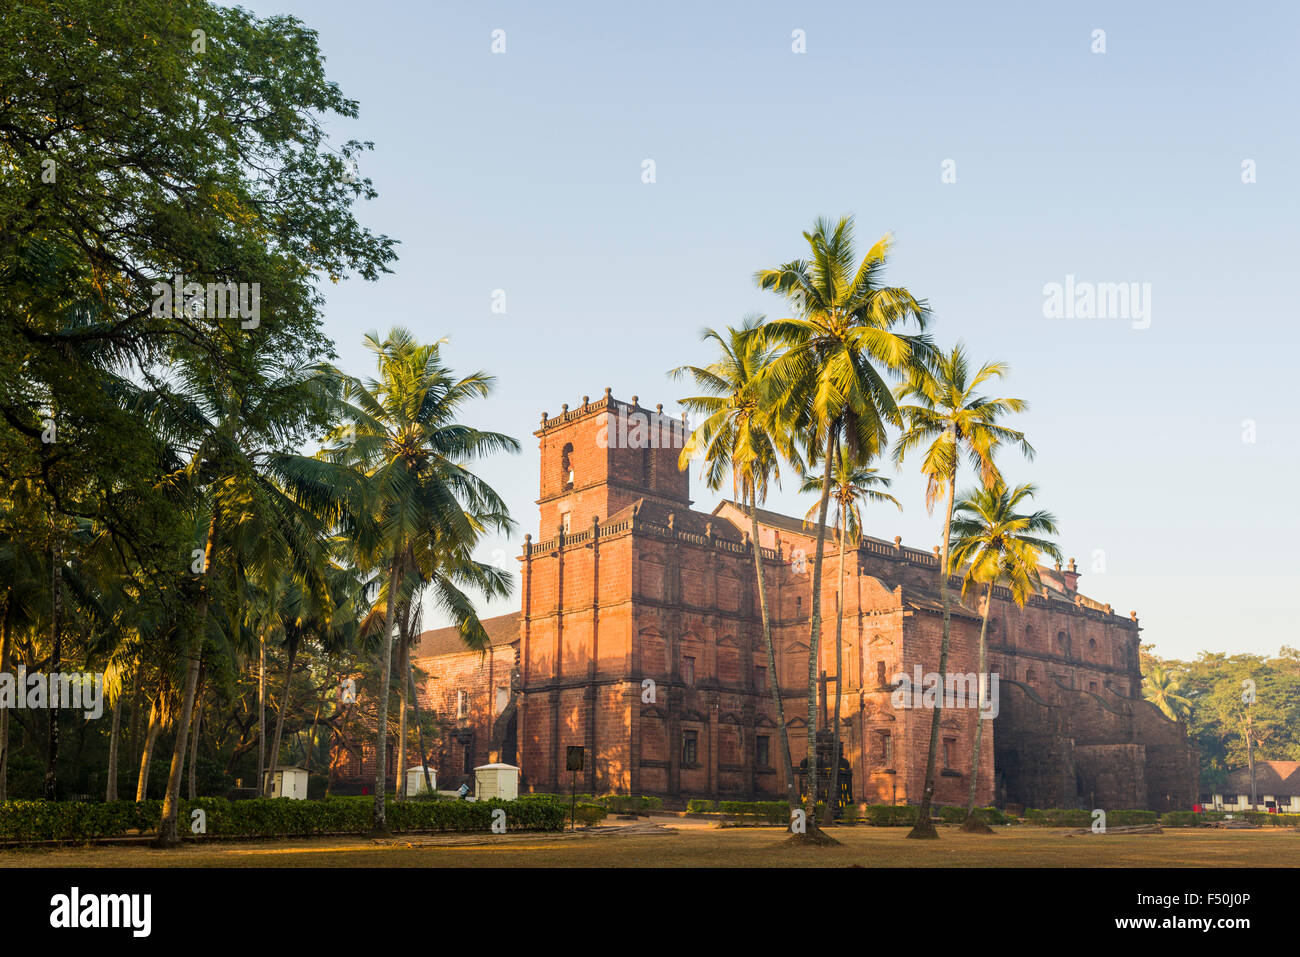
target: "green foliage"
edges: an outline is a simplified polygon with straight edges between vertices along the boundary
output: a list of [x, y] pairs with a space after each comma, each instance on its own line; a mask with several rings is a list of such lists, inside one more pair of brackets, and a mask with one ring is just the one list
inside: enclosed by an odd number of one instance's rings
[[713, 800], [703, 799], [692, 799], [687, 801], [687, 809], [688, 813], [713, 813], [717, 811], [717, 802]]
[[866, 823], [875, 826], [911, 826], [915, 824], [918, 816], [918, 807], [914, 805], [867, 805], [865, 811]]
[[[1247, 718], [1249, 714], [1256, 760], [1300, 760], [1300, 650], [1283, 646], [1275, 657], [1248, 654], [1234, 655], [1204, 652], [1193, 661], [1159, 658], [1148, 645], [1141, 650], [1142, 672], [1149, 675], [1159, 669], [1161, 682], [1177, 686], [1177, 693], [1188, 702], [1187, 728], [1201, 754], [1201, 789], [1210, 791], [1223, 786], [1228, 773], [1247, 766]], [[1254, 682], [1255, 703], [1248, 706], [1243, 700], [1244, 681]]]
[[[314, 801], [289, 800], [285, 798], [230, 801], [219, 797], [180, 802], [181, 834], [189, 834], [192, 810], [201, 809], [206, 813], [206, 837], [271, 837], [366, 833], [373, 827], [373, 798], [356, 796]], [[161, 801], [119, 801], [110, 803], [23, 801], [0, 802], [0, 840], [28, 842], [57, 840], [71, 841], [124, 836], [134, 830], [143, 833], [157, 829], [161, 814]], [[494, 809], [504, 809], [507, 831], [541, 831], [562, 829], [568, 819], [569, 807], [554, 800], [492, 801], [412, 801], [390, 804], [387, 809], [387, 823], [394, 832], [423, 831], [460, 832], [490, 831]], [[604, 816], [604, 809], [596, 805], [581, 805], [585, 810], [579, 820], [594, 821]]]

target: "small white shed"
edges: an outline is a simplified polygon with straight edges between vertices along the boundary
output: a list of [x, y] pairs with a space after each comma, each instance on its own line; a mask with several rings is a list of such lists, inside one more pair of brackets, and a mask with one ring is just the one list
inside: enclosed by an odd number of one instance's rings
[[489, 800], [495, 798], [503, 800], [515, 800], [518, 796], [519, 767], [501, 763], [492, 763], [475, 768], [476, 796], [479, 800]]
[[306, 769], [295, 766], [276, 769], [272, 786], [271, 797], [276, 798], [283, 797], [300, 800], [306, 800], [308, 796], [308, 782], [309, 774]]
[[[430, 789], [426, 786], [424, 766], [417, 766], [406, 769], [406, 796], [414, 796], [426, 792]], [[428, 777], [433, 789], [437, 788], [436, 777], [437, 773], [435, 769], [428, 768]]]

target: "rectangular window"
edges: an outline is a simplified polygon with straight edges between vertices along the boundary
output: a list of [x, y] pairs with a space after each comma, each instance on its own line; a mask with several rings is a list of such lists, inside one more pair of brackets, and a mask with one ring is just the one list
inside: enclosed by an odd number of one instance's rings
[[698, 752], [698, 732], [693, 730], [683, 731], [681, 761], [682, 765], [687, 766], [693, 766], [697, 764]]
[[693, 686], [695, 682], [695, 657], [684, 656], [682, 662], [682, 677], [684, 682], [689, 686]]
[[471, 747], [467, 745], [464, 747], [463, 760], [463, 774], [471, 774], [474, 770], [474, 762], [473, 753]]
[[945, 738], [943, 741], [943, 753], [944, 767], [947, 769], [952, 769], [954, 765], [956, 746], [956, 738]]
[[770, 740], [769, 736], [761, 735], [756, 737], [756, 767], [761, 768], [770, 768]]
[[757, 690], [761, 692], [771, 690], [768, 688], [767, 669], [765, 666], [755, 666], [755, 685]]
[[464, 690], [457, 691], [457, 718], [462, 719], [467, 717], [469, 708], [468, 692]]
[[892, 737], [889, 732], [877, 732], [879, 743], [878, 753], [881, 766], [888, 768], [893, 766], [892, 741]]
[[886, 687], [889, 683], [886, 668], [886, 663], [882, 660], [876, 662], [877, 668], [877, 677], [878, 687]]
[[510, 695], [509, 687], [498, 687], [496, 695], [496, 711], [499, 715], [509, 705]]
[[561, 525], [563, 534], [570, 534], [571, 522], [571, 517], [570, 513], [566, 511], [561, 514]]

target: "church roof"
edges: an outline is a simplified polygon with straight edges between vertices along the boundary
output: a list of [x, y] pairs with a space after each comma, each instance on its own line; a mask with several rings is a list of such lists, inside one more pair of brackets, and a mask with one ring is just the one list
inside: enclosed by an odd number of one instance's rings
[[[456, 625], [438, 629], [428, 630], [419, 634], [411, 655], [416, 658], [424, 658], [471, 651], [465, 644]], [[518, 639], [520, 612], [513, 612], [506, 614], [480, 620], [488, 634], [491, 646], [507, 645]]]

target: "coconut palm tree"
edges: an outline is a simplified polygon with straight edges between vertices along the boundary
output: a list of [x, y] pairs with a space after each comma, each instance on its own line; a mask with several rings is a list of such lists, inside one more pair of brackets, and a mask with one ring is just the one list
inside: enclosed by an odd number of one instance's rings
[[321, 453], [322, 461], [350, 468], [364, 476], [366, 508], [358, 525], [357, 564], [382, 574], [386, 585], [383, 603], [377, 733], [374, 826], [376, 834], [387, 832], [385, 805], [389, 695], [392, 678], [394, 621], [398, 606], [412, 599], [408, 574], [414, 572], [417, 579], [441, 570], [436, 598], [439, 604], [452, 615], [468, 648], [486, 649], [489, 640], [469, 598], [457, 586], [457, 577], [467, 575], [489, 597], [510, 592], [510, 575], [471, 559], [470, 552], [487, 530], [507, 531], [514, 525], [499, 494], [465, 467], [467, 463], [493, 452], [518, 452], [519, 442], [503, 434], [475, 429], [457, 421], [466, 402], [489, 395], [494, 379], [480, 371], [458, 379], [441, 359], [441, 342], [422, 346], [407, 329], [395, 328], [381, 341], [374, 332], [365, 337], [366, 346], [377, 356], [377, 379], [346, 379], [342, 412], [344, 425], [331, 432]]
[[[891, 484], [891, 480], [867, 464], [879, 455], [879, 442], [872, 447], [862, 449], [863, 461], [854, 463], [843, 448], [838, 448], [833, 471], [832, 496], [837, 504], [833, 522], [839, 550], [835, 640], [836, 660], [836, 687], [832, 733], [830, 795], [824, 813], [823, 824], [828, 826], [832, 823], [839, 790], [840, 719], [842, 698], [842, 647], [845, 565], [845, 555], [849, 543], [857, 543], [861, 537], [863, 525], [859, 502], [890, 502], [901, 511], [903, 507], [894, 496], [882, 490]], [[821, 480], [817, 475], [805, 475], [800, 491], [804, 493], [820, 492]], [[806, 514], [805, 523], [812, 521], [818, 506], [814, 505]]]
[[[962, 600], [972, 586], [984, 585], [984, 607], [979, 641], [978, 672], [981, 688], [979, 703], [981, 709], [987, 696], [987, 633], [994, 588], [1000, 586], [1008, 588], [1015, 603], [1022, 609], [1030, 596], [1040, 588], [1039, 555], [1046, 554], [1060, 561], [1061, 553], [1056, 544], [1044, 536], [1057, 535], [1056, 519], [1051, 513], [1041, 510], [1023, 514], [1016, 511], [1023, 502], [1035, 496], [1036, 487], [1025, 483], [1011, 490], [999, 479], [989, 488], [979, 488], [966, 492], [955, 508], [951, 528], [951, 561], [954, 568], [965, 568], [962, 579]], [[981, 710], [977, 714], [968, 805], [963, 830], [989, 832], [988, 826], [976, 819], [974, 812], [984, 718]]]
[[1183, 688], [1181, 678], [1167, 670], [1162, 665], [1151, 663], [1143, 676], [1142, 689], [1144, 699], [1156, 706], [1165, 716], [1174, 721], [1185, 721], [1191, 712], [1192, 704], [1190, 699], [1182, 694]]
[[[1035, 452], [1022, 433], [997, 424], [1004, 415], [1029, 408], [1024, 400], [1013, 398], [988, 398], [976, 392], [982, 385], [1005, 375], [1009, 369], [1003, 362], [986, 362], [973, 375], [963, 344], [959, 342], [948, 353], [938, 356], [931, 367], [914, 366], [907, 380], [898, 389], [899, 401], [911, 400], [900, 408], [908, 426], [895, 442], [894, 461], [900, 465], [911, 450], [926, 446], [921, 470], [927, 479], [926, 506], [929, 511], [945, 492], [947, 496], [938, 575], [939, 595], [943, 610], [939, 675], [946, 675], [950, 645], [950, 600], [948, 582], [951, 571], [949, 548], [960, 460], [966, 456], [988, 488], [1000, 477], [994, 461], [994, 452], [1002, 443], [1018, 445], [1029, 460]], [[939, 701], [933, 709], [924, 788], [917, 821], [908, 838], [938, 838], [929, 814], [935, 788], [936, 752], [942, 707]]]
[[196, 522], [204, 530], [189, 569], [197, 583], [197, 598], [180, 633], [180, 656], [185, 664], [172, 758], [155, 847], [179, 846], [177, 827], [180, 792], [204, 646], [209, 630], [209, 609], [222, 598], [217, 586], [240, 580], [253, 568], [270, 569], [287, 561], [301, 574], [315, 573], [310, 539], [318, 533], [324, 521], [317, 502], [295, 484], [302, 456], [284, 450], [304, 439], [306, 429], [323, 422], [337, 405], [338, 380], [332, 369], [314, 364], [285, 367], [248, 344], [238, 343], [218, 363], [182, 362], [173, 367], [167, 381], [155, 381], [134, 400], [139, 413], [146, 415], [180, 466], [175, 471], [175, 482], [189, 489]]
[[764, 390], [774, 397], [772, 411], [778, 432], [805, 436], [808, 446], [824, 464], [813, 569], [808, 674], [808, 806], [809, 836], [815, 839], [815, 809], [818, 777], [816, 752], [818, 654], [822, 624], [821, 593], [826, 522], [836, 444], [842, 443], [851, 459], [882, 436], [888, 424], [902, 425], [900, 415], [886, 378], [903, 376], [912, 365], [924, 363], [933, 346], [926, 334], [902, 334], [895, 329], [910, 319], [923, 331], [930, 315], [928, 306], [903, 287], [884, 286], [882, 279], [892, 242], [888, 234], [876, 242], [859, 262], [854, 250], [852, 217], [843, 217], [833, 222], [820, 217], [804, 235], [811, 257], [760, 270], [755, 277], [760, 288], [783, 295], [796, 315], [766, 323], [764, 339], [784, 351], [766, 367]]
[[752, 314], [745, 316], [740, 328], [728, 327], [723, 334], [707, 328], [701, 338], [716, 343], [721, 357], [707, 366], [681, 366], [669, 373], [675, 378], [689, 377], [705, 394], [679, 399], [680, 406], [705, 418], [684, 444], [678, 464], [685, 470], [693, 459], [701, 459], [705, 485], [716, 492], [730, 475], [734, 497], [748, 509], [750, 520], [750, 544], [754, 561], [771, 697], [776, 716], [790, 812], [799, 805], [771, 628], [757, 512], [758, 503], [765, 500], [770, 483], [779, 481], [779, 456], [797, 457], [797, 450], [788, 435], [773, 431], [768, 404], [760, 386], [761, 376], [774, 357], [773, 351], [764, 345], [761, 333], [764, 316]]

